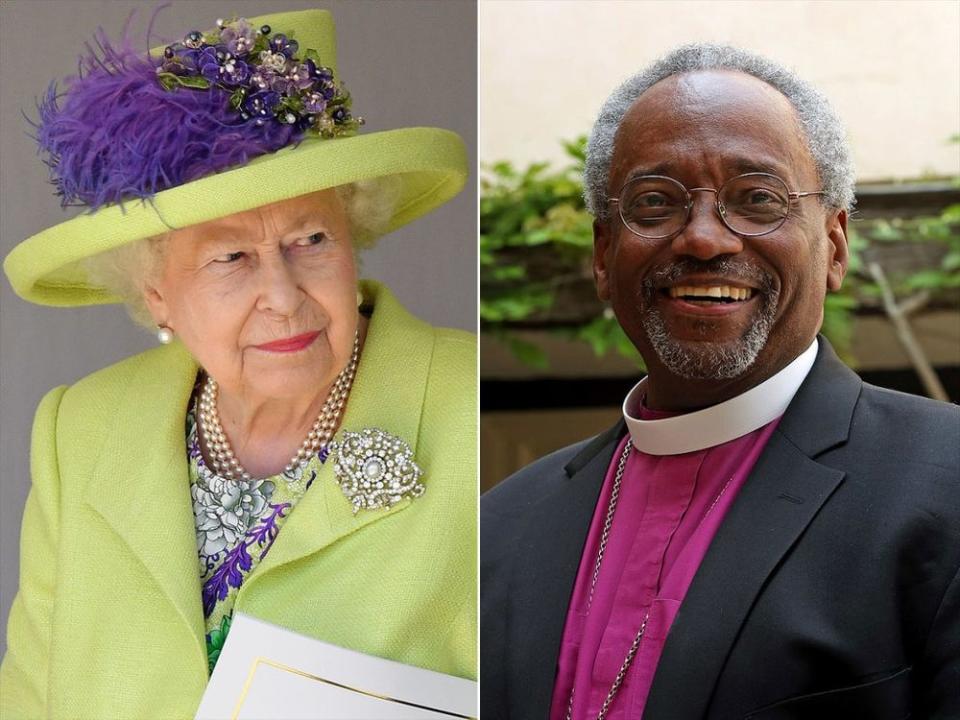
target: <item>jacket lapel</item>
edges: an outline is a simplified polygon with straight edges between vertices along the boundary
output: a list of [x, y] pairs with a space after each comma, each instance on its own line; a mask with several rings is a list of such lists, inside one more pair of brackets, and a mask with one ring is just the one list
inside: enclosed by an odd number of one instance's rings
[[[341, 431], [358, 431], [364, 428], [378, 428], [405, 441], [413, 449], [414, 459], [425, 472], [421, 480], [430, 493], [430, 473], [419, 458], [417, 441], [432, 352], [421, 352], [424, 347], [432, 348], [433, 329], [405, 311], [386, 288], [372, 282], [364, 282], [362, 286], [366, 302], [374, 306], [355, 380], [341, 425]], [[269, 553], [239, 591], [238, 602], [274, 570], [319, 551], [356, 530], [405, 509], [412, 501], [406, 499], [386, 510], [362, 510], [355, 515], [350, 504], [340, 490], [335, 478], [332, 457], [322, 465], [310, 488], [288, 518]]]
[[730, 651], [754, 601], [767, 580], [845, 476], [843, 472], [818, 463], [814, 458], [824, 451], [846, 441], [853, 412], [862, 384], [859, 378], [839, 362], [828, 343], [821, 337], [817, 361], [788, 409], [718, 531], [695, 576], [668, 635], [645, 708], [644, 720], [691, 720], [705, 717], [718, 679]]
[[85, 495], [86, 502], [101, 515], [152, 575], [165, 596], [176, 608], [196, 638], [198, 657], [206, 668], [206, 653], [203, 643], [204, 632], [195, 528], [186, 462], [185, 421], [187, 407], [197, 373], [197, 366], [183, 347], [178, 343], [143, 354], [116, 409], [113, 426], [103, 428], [104, 442]]
[[625, 429], [623, 421], [594, 439], [565, 467], [565, 474], [552, 483], [555, 489], [549, 494], [535, 501], [526, 515], [537, 518], [526, 533], [519, 548], [516, 575], [508, 613], [510, 627], [509, 682], [511, 707], [516, 707], [515, 718], [546, 718], [549, 714], [562, 635], [572, 591], [588, 531], [602, 484], [614, 450]]

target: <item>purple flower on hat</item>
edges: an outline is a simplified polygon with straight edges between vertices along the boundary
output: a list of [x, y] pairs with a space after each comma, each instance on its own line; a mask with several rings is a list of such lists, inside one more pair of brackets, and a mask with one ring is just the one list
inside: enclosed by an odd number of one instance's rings
[[312, 114], [322, 113], [326, 108], [327, 104], [326, 98], [321, 94], [317, 92], [312, 92], [304, 98], [304, 108], [307, 113]]
[[270, 41], [270, 48], [276, 53], [282, 54], [288, 58], [292, 58], [297, 52], [299, 46], [296, 40], [288, 38], [284, 33], [276, 33]]
[[303, 63], [295, 64], [289, 73], [288, 76], [295, 85], [296, 89], [301, 90], [308, 88], [313, 85], [314, 81], [311, 75], [310, 69], [311, 61], [308, 60]]
[[323, 66], [317, 66], [311, 59], [305, 60], [305, 64], [309, 64], [311, 76], [314, 80], [324, 83], [332, 82], [334, 76], [332, 71], [330, 68]]
[[288, 76], [282, 75], [274, 75], [270, 82], [270, 89], [284, 96], [291, 96], [297, 94], [298, 89], [294, 81], [291, 80]]
[[239, 86], [247, 82], [250, 75], [249, 67], [247, 63], [241, 60], [234, 58], [230, 58], [224, 63], [221, 74], [221, 79], [224, 84], [232, 87]]
[[243, 109], [250, 115], [256, 117], [268, 117], [272, 115], [274, 109], [280, 98], [278, 93], [270, 91], [256, 93], [246, 98], [243, 104]]
[[259, 69], [250, 74], [249, 81], [251, 88], [259, 90], [265, 90], [270, 88], [274, 74], [265, 70]]
[[332, 116], [333, 119], [336, 124], [341, 124], [345, 122], [350, 119], [350, 115], [347, 109], [342, 106], [340, 106], [333, 111]]
[[196, 58], [196, 66], [199, 70], [202, 76], [212, 83], [216, 82], [220, 77], [220, 62], [215, 48], [211, 47], [206, 47], [200, 51], [200, 53]]
[[230, 52], [235, 55], [242, 55], [246, 54], [253, 48], [256, 37], [256, 32], [252, 25], [245, 19], [241, 19], [221, 29], [220, 38]]
[[333, 82], [325, 82], [318, 85], [316, 89], [328, 101], [333, 99], [336, 95], [337, 88]]

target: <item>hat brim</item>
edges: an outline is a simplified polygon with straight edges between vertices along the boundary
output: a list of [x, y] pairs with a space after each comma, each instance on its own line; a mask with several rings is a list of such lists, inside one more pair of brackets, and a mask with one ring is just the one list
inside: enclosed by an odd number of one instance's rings
[[466, 183], [467, 165], [464, 144], [454, 132], [435, 128], [406, 128], [337, 139], [305, 139], [299, 144], [254, 159], [243, 166], [214, 174], [158, 193], [149, 201], [134, 200], [80, 215], [34, 235], [16, 246], [4, 260], [4, 270], [15, 292], [25, 300], [43, 305], [74, 306], [120, 302], [110, 291], [89, 282], [81, 260], [134, 241], [324, 189], [387, 176], [399, 177], [400, 192], [391, 218], [383, 232], [390, 232], [433, 210], [457, 194]]

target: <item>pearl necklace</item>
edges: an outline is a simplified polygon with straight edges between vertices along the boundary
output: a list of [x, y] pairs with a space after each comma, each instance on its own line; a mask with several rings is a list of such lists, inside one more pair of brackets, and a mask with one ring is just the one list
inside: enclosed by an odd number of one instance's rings
[[[338, 419], [347, 399], [356, 371], [359, 355], [359, 330], [355, 338], [351, 357], [344, 369], [339, 373], [319, 415], [308, 434], [285, 468], [284, 472], [291, 473], [297, 468], [305, 466], [313, 455], [330, 442], [337, 426]], [[222, 427], [217, 406], [218, 383], [208, 374], [199, 402], [199, 425], [207, 445], [215, 474], [228, 479], [253, 479], [236, 457]]]

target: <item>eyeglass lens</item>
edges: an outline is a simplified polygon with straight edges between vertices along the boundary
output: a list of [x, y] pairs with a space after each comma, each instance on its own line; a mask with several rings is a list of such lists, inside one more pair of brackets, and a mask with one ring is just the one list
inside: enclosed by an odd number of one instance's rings
[[[669, 177], [644, 176], [627, 183], [622, 189], [619, 201], [620, 212], [626, 226], [641, 237], [662, 238], [678, 233], [686, 225], [691, 207], [685, 187]], [[717, 196], [722, 210], [721, 216], [726, 225], [735, 232], [746, 235], [762, 234], [774, 230], [784, 222], [789, 210], [789, 191], [784, 182], [775, 176], [763, 174], [747, 174], [730, 179], [724, 183]]]

